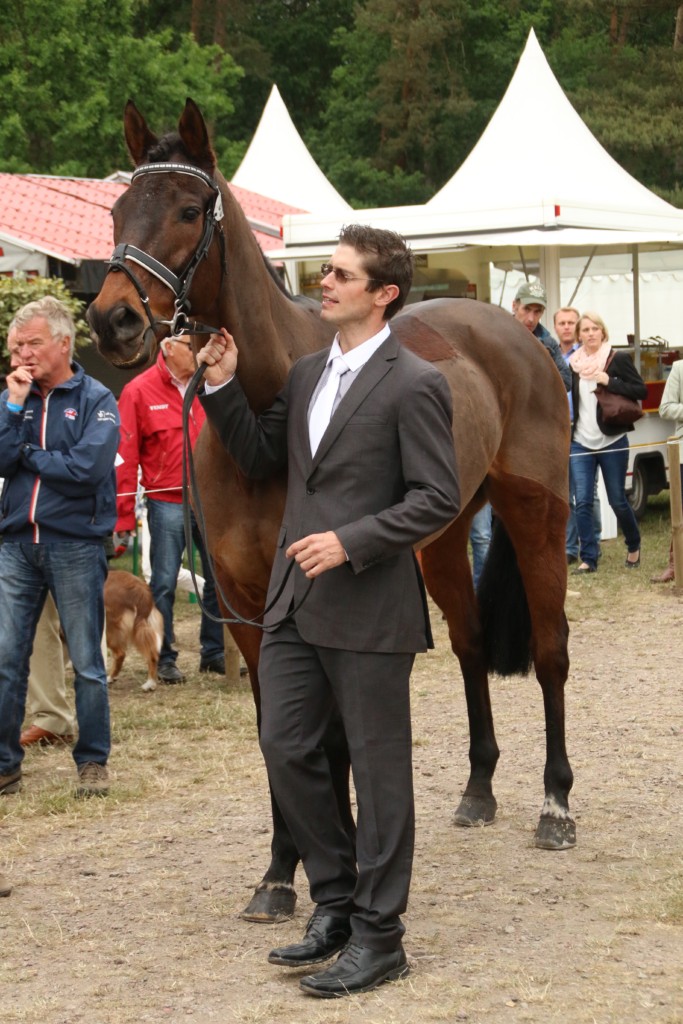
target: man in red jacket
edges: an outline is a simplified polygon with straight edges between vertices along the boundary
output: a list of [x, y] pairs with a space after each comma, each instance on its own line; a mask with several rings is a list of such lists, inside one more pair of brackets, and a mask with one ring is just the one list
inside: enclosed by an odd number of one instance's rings
[[[123, 388], [119, 401], [121, 428], [120, 456], [123, 461], [117, 468], [117, 532], [125, 534], [135, 529], [135, 502], [139, 466], [146, 497], [151, 543], [151, 587], [155, 601], [164, 618], [164, 638], [159, 661], [159, 675], [166, 683], [179, 683], [185, 679], [176, 663], [178, 652], [174, 649], [173, 610], [177, 577], [185, 547], [182, 499], [182, 409], [184, 394], [195, 368], [191, 344], [183, 339], [164, 339], [155, 365], [133, 379]], [[202, 612], [200, 635], [200, 671], [225, 674], [223, 626]], [[193, 540], [200, 554], [204, 579], [203, 604], [210, 615], [220, 616], [213, 577], [196, 521], [192, 515]], [[196, 398], [192, 406], [189, 429], [193, 447], [205, 419], [205, 412]]]

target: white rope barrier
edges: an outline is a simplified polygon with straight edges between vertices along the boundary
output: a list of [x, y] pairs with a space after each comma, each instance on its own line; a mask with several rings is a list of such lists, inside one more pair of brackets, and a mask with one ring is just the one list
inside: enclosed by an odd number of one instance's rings
[[[631, 451], [641, 449], [647, 449], [666, 448], [668, 441], [643, 443], [629, 444], [627, 448], [614, 449], [610, 450], [608, 447], [588, 450], [581, 452], [570, 453], [570, 458], [574, 458], [599, 454], [621, 454], [625, 451]], [[679, 438], [679, 444], [683, 438]]]

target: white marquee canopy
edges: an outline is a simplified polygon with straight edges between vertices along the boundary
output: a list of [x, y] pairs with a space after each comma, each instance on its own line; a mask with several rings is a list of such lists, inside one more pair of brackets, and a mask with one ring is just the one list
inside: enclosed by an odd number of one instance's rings
[[276, 85], [273, 86], [258, 126], [247, 151], [232, 179], [232, 184], [312, 213], [346, 217], [350, 207], [327, 179], [310, 154], [293, 123]]
[[[549, 310], [560, 307], [560, 248], [606, 251], [618, 248], [633, 255], [636, 332], [639, 336], [637, 283], [639, 247], [649, 244], [683, 246], [683, 212], [654, 194], [625, 171], [597, 141], [572, 106], [555, 77], [532, 29], [509, 87], [476, 146], [454, 175], [424, 206], [355, 210], [354, 219], [394, 230], [406, 236], [415, 252], [433, 252], [471, 247], [517, 247], [521, 255], [525, 246], [538, 248], [538, 271], [547, 289]], [[324, 255], [333, 248], [344, 219], [329, 208], [324, 215], [289, 215], [283, 221], [284, 248], [276, 253], [279, 258], [307, 259]], [[520, 123], [527, 123], [532, 114], [540, 135], [536, 151], [519, 138]]]

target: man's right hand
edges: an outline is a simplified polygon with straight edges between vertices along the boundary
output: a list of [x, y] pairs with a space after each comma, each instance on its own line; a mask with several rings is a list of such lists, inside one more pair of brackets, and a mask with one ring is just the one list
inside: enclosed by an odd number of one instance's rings
[[220, 386], [226, 383], [234, 376], [237, 365], [238, 351], [233, 338], [225, 328], [221, 328], [221, 333], [211, 335], [208, 342], [197, 352], [197, 362], [207, 366], [203, 379], [211, 386]]
[[18, 366], [8, 375], [6, 379], [8, 390], [8, 402], [23, 406], [29, 393], [33, 379], [30, 369], [26, 366]]

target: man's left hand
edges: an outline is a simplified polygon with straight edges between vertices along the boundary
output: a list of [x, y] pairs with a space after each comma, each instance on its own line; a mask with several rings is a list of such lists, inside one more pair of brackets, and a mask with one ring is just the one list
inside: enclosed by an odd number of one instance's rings
[[334, 531], [329, 531], [324, 533], [310, 535], [290, 545], [286, 552], [286, 557], [294, 557], [296, 561], [307, 577], [312, 579], [330, 569], [343, 564], [347, 561], [346, 553]]

